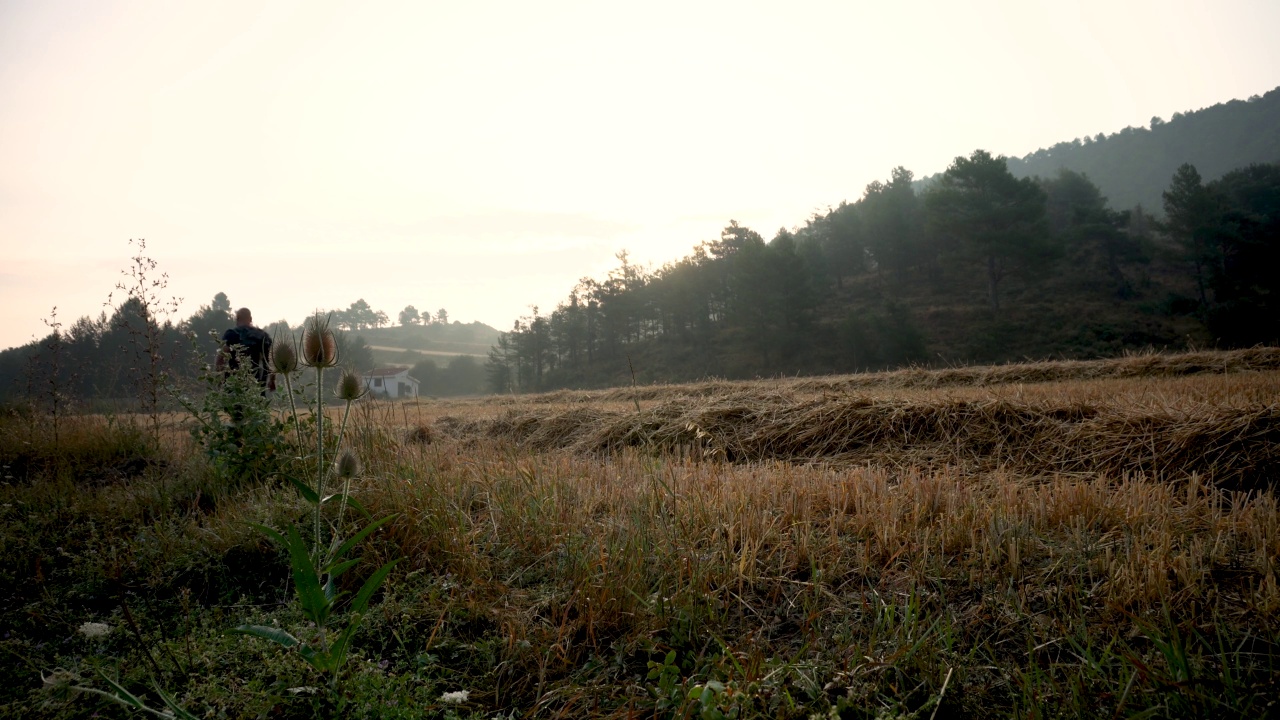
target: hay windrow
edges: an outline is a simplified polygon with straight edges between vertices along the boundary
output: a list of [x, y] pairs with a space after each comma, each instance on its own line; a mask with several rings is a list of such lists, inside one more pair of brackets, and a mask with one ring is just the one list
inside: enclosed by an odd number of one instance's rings
[[488, 436], [507, 439], [535, 451], [566, 449], [580, 453], [615, 453], [629, 447], [738, 462], [782, 461], [800, 463], [954, 466], [982, 472], [1002, 467], [1033, 475], [1064, 473], [1140, 474], [1174, 480], [1196, 473], [1223, 487], [1252, 488], [1272, 484], [1280, 467], [1280, 408], [1275, 405], [1220, 409], [1210, 413], [1169, 410], [1136, 410], [1123, 406], [1050, 405], [1019, 402], [1005, 398], [921, 402], [853, 396], [834, 399], [796, 399], [779, 393], [736, 394], [720, 398], [678, 398], [636, 413], [585, 408], [562, 411], [510, 411], [495, 420], [475, 426]]
[[882, 389], [934, 389], [958, 387], [994, 387], [1023, 384], [1146, 377], [1154, 378], [1270, 371], [1280, 370], [1280, 347], [1256, 347], [1242, 350], [1171, 353], [1141, 353], [1106, 359], [1027, 362], [1014, 364], [933, 369], [913, 368], [892, 371], [810, 378], [791, 378], [735, 381], [710, 380], [693, 383], [647, 385], [600, 390], [565, 390], [507, 399], [507, 403], [520, 406], [604, 402], [661, 401], [676, 397], [721, 397], [746, 391], [784, 390], [792, 394], [835, 394]]

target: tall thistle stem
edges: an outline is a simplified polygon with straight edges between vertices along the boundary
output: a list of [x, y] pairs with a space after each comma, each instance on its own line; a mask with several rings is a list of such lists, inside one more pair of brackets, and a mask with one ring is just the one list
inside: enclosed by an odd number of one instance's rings
[[302, 431], [298, 416], [295, 400], [290, 377], [291, 373], [284, 373], [283, 375], [287, 393], [289, 398], [293, 423], [297, 440], [297, 445], [300, 453], [303, 445]]
[[324, 477], [327, 469], [324, 460], [324, 428], [323, 367], [318, 365], [315, 369], [317, 382], [316, 397], [317, 445], [317, 484], [316, 488], [317, 500], [315, 510], [314, 524], [316, 561], [318, 568], [322, 560], [321, 543], [321, 514], [324, 496]]
[[340, 423], [335, 445], [335, 450], [341, 448], [342, 439], [344, 435], [352, 400], [347, 400], [345, 404], [344, 412]]
[[281, 338], [280, 342], [273, 345], [269, 357], [269, 369], [273, 375], [282, 375], [290, 403], [291, 417], [294, 426], [298, 450], [302, 449], [303, 444], [301, 428], [298, 418], [296, 403], [292, 386], [292, 374], [298, 370], [299, 364], [298, 350], [300, 346], [296, 337], [290, 335], [288, 339]]
[[303, 363], [315, 369], [316, 377], [315, 411], [317, 443], [317, 481], [315, 489], [316, 499], [314, 522], [315, 562], [317, 570], [323, 567], [324, 555], [321, 544], [322, 508], [324, 500], [325, 477], [328, 470], [325, 461], [325, 448], [324, 368], [336, 366], [337, 360], [337, 345], [334, 337], [328, 326], [328, 318], [323, 318], [318, 311], [304, 331], [302, 345]]
[[[359, 375], [354, 368], [349, 368], [342, 374], [337, 387], [337, 396], [345, 402], [344, 411], [337, 437], [335, 453], [341, 448], [352, 404], [367, 393], [368, 389], [363, 383]], [[340, 456], [334, 455], [337, 459], [336, 465], [338, 478], [345, 481], [342, 493], [336, 528], [341, 528], [346, 509], [351, 478], [358, 473], [358, 462], [354, 454], [349, 451]]]

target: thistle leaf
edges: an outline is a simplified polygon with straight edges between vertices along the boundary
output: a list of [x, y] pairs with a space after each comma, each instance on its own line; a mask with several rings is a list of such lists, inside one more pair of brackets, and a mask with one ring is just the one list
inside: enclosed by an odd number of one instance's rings
[[288, 543], [284, 537], [277, 531], [267, 526], [256, 523], [248, 523], [250, 527], [255, 529], [283, 548], [288, 548]]
[[363, 613], [373, 595], [384, 581], [391, 570], [400, 560], [394, 560], [384, 565], [368, 578], [351, 604], [351, 611], [358, 614]]
[[308, 645], [301, 645], [299, 648], [299, 653], [302, 658], [316, 669], [322, 672], [326, 672], [333, 668], [334, 664], [334, 654], [332, 651], [328, 652], [322, 652]]
[[290, 526], [288, 530], [288, 547], [295, 588], [304, 614], [319, 626], [324, 625], [332, 608], [320, 583], [316, 569], [313, 564], [305, 543], [295, 526]]
[[281, 628], [271, 626], [253, 625], [241, 625], [232, 629], [231, 632], [248, 635], [268, 640], [286, 648], [293, 648], [301, 645], [299, 640]]
[[366, 526], [345, 542], [335, 551], [331, 557], [334, 561], [338, 560], [374, 531], [397, 516], [393, 514], [380, 519]]
[[315, 490], [298, 478], [290, 476], [289, 479], [294, 486], [303, 498], [313, 505], [319, 503], [319, 498]]
[[329, 575], [330, 581], [340, 576], [352, 567], [360, 563], [361, 558], [356, 558], [332, 565], [327, 570]]
[[136, 709], [146, 709], [145, 704], [138, 698], [117, 682], [113, 680], [99, 670], [99, 675], [112, 689], [115, 694], [114, 697], [120, 703]]
[[353, 508], [366, 518], [371, 518], [372, 516], [370, 512], [360, 503], [357, 500], [354, 496], [348, 495], [347, 498], [347, 504]]
[[341, 666], [345, 659], [350, 643], [354, 636], [357, 629], [363, 618], [361, 614], [357, 613], [353, 613], [350, 618], [348, 624], [335, 640], [331, 648], [331, 654], [333, 658], [335, 669]]
[[173, 696], [162, 689], [153, 681], [152, 688], [159, 696], [174, 717], [180, 720], [198, 720], [198, 718], [180, 705]]

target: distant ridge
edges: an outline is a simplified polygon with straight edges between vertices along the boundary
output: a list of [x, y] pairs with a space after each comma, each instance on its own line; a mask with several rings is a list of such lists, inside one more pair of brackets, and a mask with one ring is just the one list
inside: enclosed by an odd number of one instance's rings
[[1084, 174], [1100, 188], [1114, 210], [1128, 210], [1139, 204], [1151, 214], [1163, 215], [1162, 195], [1177, 168], [1185, 163], [1193, 164], [1207, 183], [1234, 169], [1252, 164], [1280, 162], [1280, 87], [1260, 96], [1256, 95], [1246, 100], [1237, 99], [1195, 111], [1176, 113], [1166, 121], [1155, 117], [1149, 127], [1128, 127], [1115, 133], [1061, 142], [1047, 149], [1039, 149], [1020, 158], [1008, 158], [1007, 166], [1014, 176], [1053, 178], [1063, 168]]

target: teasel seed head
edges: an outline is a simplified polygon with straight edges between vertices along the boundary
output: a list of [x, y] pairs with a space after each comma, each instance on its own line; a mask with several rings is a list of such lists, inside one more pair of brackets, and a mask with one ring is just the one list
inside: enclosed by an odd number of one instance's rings
[[292, 340], [283, 340], [272, 345], [271, 360], [271, 370], [276, 373], [288, 374], [298, 370], [298, 357]]
[[367, 391], [367, 390], [359, 374], [352, 368], [344, 370], [338, 382], [336, 389], [336, 394], [339, 399], [350, 402], [362, 397]]
[[349, 479], [358, 476], [361, 471], [361, 466], [358, 457], [351, 450], [344, 450], [335, 463], [335, 468], [338, 478], [343, 479]]
[[303, 336], [303, 361], [307, 366], [319, 368], [333, 367], [337, 364], [338, 356], [336, 338], [328, 326], [328, 318], [323, 318], [318, 313], [308, 321]]

